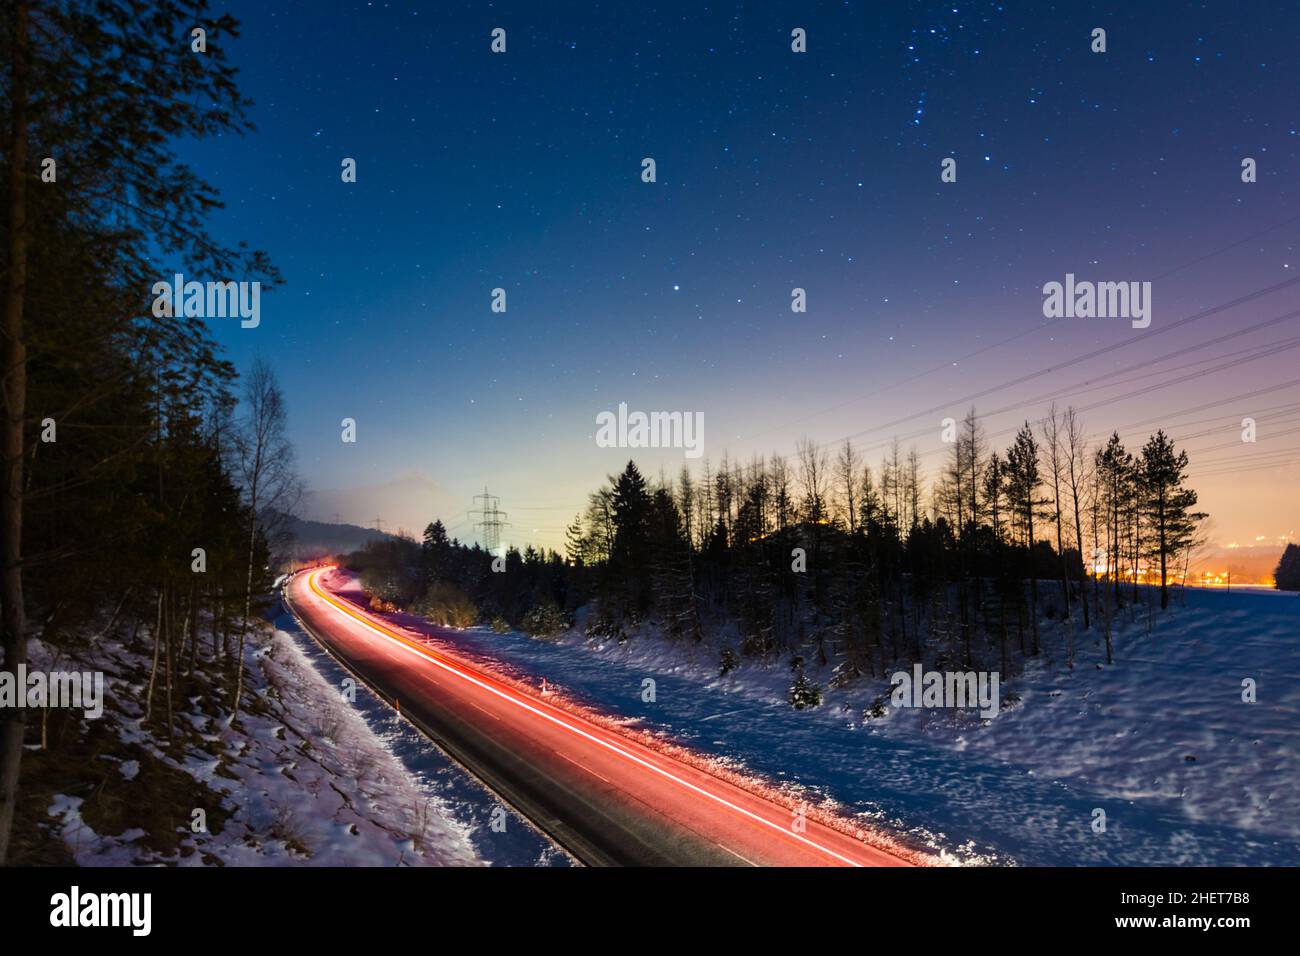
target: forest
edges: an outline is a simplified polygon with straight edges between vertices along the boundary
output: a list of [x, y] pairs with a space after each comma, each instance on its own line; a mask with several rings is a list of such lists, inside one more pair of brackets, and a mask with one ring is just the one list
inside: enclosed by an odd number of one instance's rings
[[[0, 49], [6, 50], [0, 100], [0, 167], [6, 190], [0, 259], [4, 301], [2, 351], [4, 415], [0, 423], [0, 595], [5, 669], [15, 672], [28, 661], [32, 642], [38, 641], [56, 664], [81, 658], [106, 639], [143, 653], [152, 663], [141, 693], [142, 727], [164, 749], [182, 753], [187, 724], [176, 712], [186, 700], [199, 699], [229, 722], [237, 719], [244, 692], [243, 649], [272, 584], [270, 558], [283, 516], [299, 495], [282, 396], [269, 365], [259, 362], [241, 383], [202, 320], [151, 311], [151, 288], [176, 265], [190, 272], [277, 284], [279, 275], [264, 254], [213, 237], [210, 216], [221, 206], [218, 193], [175, 156], [176, 139], [238, 134], [249, 129], [234, 72], [217, 44], [201, 63], [183, 42], [204, 5], [104, 4], [5, 4], [0, 19]], [[79, 715], [48, 709], [35, 721], [21, 708], [0, 712], [0, 866], [6, 862], [20, 797], [20, 767], [39, 777], [57, 759], [76, 760]], [[234, 19], [204, 21], [213, 40], [238, 34]], [[29, 806], [30, 819], [42, 819], [45, 807]]]
[[722, 674], [742, 658], [789, 661], [796, 674], [792, 703], [816, 702], [816, 689], [801, 672], [805, 661], [833, 667], [834, 682], [882, 676], [904, 661], [1014, 673], [1024, 660], [1044, 653], [1072, 668], [1078, 643], [1088, 631], [1102, 637], [1110, 661], [1112, 621], [1150, 602], [1166, 609], [1198, 541], [1197, 493], [1186, 485], [1189, 457], [1158, 429], [1139, 450], [1129, 451], [1115, 432], [1101, 446], [1090, 445], [1075, 409], [1051, 409], [1041, 422], [1021, 426], [1007, 449], [993, 451], [974, 408], [954, 431], [943, 468], [928, 481], [915, 450], [904, 456], [895, 440], [878, 465], [868, 465], [850, 441], [832, 450], [804, 439], [794, 455], [682, 469], [674, 480], [649, 481], [633, 461], [590, 495], [586, 509], [568, 527], [565, 552], [510, 548], [501, 557], [449, 538], [441, 521], [429, 523], [421, 541], [400, 538], [373, 544], [343, 559], [360, 577], [376, 608], [412, 610], [438, 623], [462, 627], [481, 622], [550, 637], [572, 625], [580, 613], [588, 636], [628, 640], [644, 628], [671, 640], [700, 642], [709, 631], [735, 636], [718, 654]]

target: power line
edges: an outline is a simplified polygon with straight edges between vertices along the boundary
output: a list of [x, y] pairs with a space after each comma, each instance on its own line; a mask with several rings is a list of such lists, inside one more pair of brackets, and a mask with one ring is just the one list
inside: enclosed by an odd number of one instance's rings
[[[1229, 361], [1186, 375], [1163, 382], [1159, 382], [1082, 406], [1075, 410], [1081, 412], [1088, 411], [1197, 379], [1206, 375], [1273, 355], [1300, 346], [1300, 337], [1293, 340], [1284, 340], [1280, 347], [1275, 344], [1270, 349], [1259, 354]], [[985, 413], [984, 418], [1002, 414], [1042, 402], [1049, 398], [1075, 394], [1075, 387], [1067, 387], [1034, 399], [1015, 403]], [[990, 438], [1015, 432], [1019, 425], [984, 436]], [[908, 438], [919, 437], [927, 433], [928, 429], [902, 436]], [[921, 454], [921, 458], [943, 451], [942, 447]], [[865, 447], [864, 451], [886, 446], [888, 442]], [[1300, 379], [1286, 383], [1286, 385], [1300, 384]], [[1164, 370], [1156, 374], [1162, 374], [1176, 370]]]
[[[857, 432], [832, 442], [818, 443], [819, 450], [840, 444], [844, 441], [882, 430], [929, 415], [948, 410], [956, 405], [963, 405], [974, 400], [1073, 366], [1119, 349], [1133, 346], [1133, 342], [1122, 340], [1068, 360], [977, 391], [961, 398], [953, 399], [919, 412]], [[1182, 327], [1293, 286], [1300, 284], [1300, 275], [1268, 287], [1251, 292], [1237, 298], [1201, 311], [1147, 333], [1142, 337], [1147, 339], [1168, 333]]]
[[[744, 436], [739, 440], [746, 442], [777, 430], [781, 430], [891, 390], [949, 368], [1020, 339], [1061, 323], [1065, 319], [1057, 318], [1023, 331], [954, 359], [946, 361], [926, 370], [896, 381], [890, 384], [810, 413], [788, 423]], [[1180, 265], [1154, 277], [1152, 281], [1158, 281], [1245, 244], [1284, 226], [1300, 221], [1300, 215], [1295, 215]]]

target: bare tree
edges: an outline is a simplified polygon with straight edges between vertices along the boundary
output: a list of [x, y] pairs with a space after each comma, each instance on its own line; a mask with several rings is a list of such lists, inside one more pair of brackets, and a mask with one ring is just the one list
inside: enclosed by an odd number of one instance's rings
[[713, 509], [714, 495], [714, 483], [709, 460], [705, 457], [703, 467], [703, 473], [697, 498], [697, 512], [700, 537], [702, 547], [706, 546], [714, 531], [714, 513]]
[[815, 525], [824, 523], [826, 519], [826, 501], [828, 462], [826, 452], [806, 437], [799, 440], [796, 451], [799, 464], [799, 479], [802, 486], [803, 499], [802, 503], [805, 519]]
[[1066, 467], [1063, 434], [1064, 423], [1053, 402], [1047, 416], [1041, 422], [1045, 439], [1049, 477], [1052, 489], [1051, 516], [1056, 526], [1056, 543], [1061, 572], [1062, 593], [1066, 619], [1071, 618], [1071, 606], [1067, 564], [1064, 545], [1063, 514], [1061, 495], [1062, 481]]
[[859, 502], [858, 475], [860, 460], [850, 440], [846, 439], [838, 455], [836, 465], [836, 478], [838, 482], [849, 534], [856, 533], [860, 516], [858, 506]]
[[891, 466], [889, 456], [882, 456], [880, 467], [880, 492], [882, 516], [882, 521], [887, 524], [892, 522], [897, 523], [897, 517], [893, 512], [894, 490], [895, 476]]
[[678, 506], [683, 518], [683, 532], [686, 541], [694, 547], [694, 534], [695, 486], [688, 467], [684, 463], [679, 474], [678, 487]]
[[919, 454], [914, 446], [908, 452], [905, 482], [907, 505], [909, 513], [908, 528], [914, 530], [920, 522], [920, 504], [922, 480], [922, 474]]
[[[1085, 557], [1085, 550], [1081, 516], [1081, 489], [1088, 487], [1088, 469], [1090, 460], [1082, 424], [1073, 406], [1067, 409], [1064, 418], [1068, 482], [1072, 500], [1075, 536], [1081, 559], [1081, 570]], [[1087, 592], [1086, 574], [1082, 574], [1080, 595], [1085, 629], [1090, 629], [1090, 616]]]
[[747, 467], [746, 486], [744, 490], [743, 500], [751, 506], [757, 533], [761, 536], [766, 535], [771, 527], [771, 496], [772, 488], [765, 460], [760, 456], [755, 455]]
[[[1101, 590], [1095, 566], [1096, 557], [1101, 551], [1103, 528], [1109, 525], [1109, 517], [1102, 518], [1103, 509], [1109, 511], [1106, 505], [1108, 480], [1102, 466], [1103, 454], [1102, 449], [1097, 449], [1094, 454], [1090, 485], [1091, 517], [1091, 527], [1094, 546], [1094, 569], [1093, 576], [1094, 608], [1100, 619], [1105, 639], [1108, 665], [1113, 662], [1109, 607]], [[1110, 566], [1109, 532], [1107, 532], [1106, 567], [1109, 581]]]
[[904, 519], [904, 509], [905, 487], [904, 471], [898, 438], [896, 437], [892, 440], [889, 465], [892, 478], [890, 489], [892, 497], [893, 513], [901, 531]]
[[776, 529], [783, 532], [791, 522], [793, 509], [790, 486], [789, 468], [784, 456], [774, 454], [770, 461], [771, 489], [774, 501]]
[[943, 485], [942, 493], [947, 502], [947, 509], [950, 514], [950, 520], [954, 521], [953, 530], [955, 535], [959, 537], [964, 534], [967, 522], [966, 505], [964, 494], [964, 477], [966, 470], [966, 443], [963, 435], [957, 435], [951, 446], [951, 455]]
[[880, 496], [874, 481], [870, 467], [864, 464], [860, 478], [860, 491], [859, 495], [860, 507], [860, 522], [864, 528], [879, 520], [880, 502]]
[[265, 361], [258, 358], [247, 376], [243, 399], [244, 411], [233, 432], [233, 467], [242, 484], [249, 517], [245, 606], [239, 635], [237, 673], [230, 721], [238, 715], [244, 675], [244, 651], [250, 618], [257, 537], [259, 528], [267, 542], [275, 540], [287, 517], [296, 507], [301, 496], [301, 486], [297, 478], [293, 448], [287, 437], [287, 410], [273, 370]]
[[960, 497], [963, 488], [969, 495], [966, 511], [969, 518], [972, 530], [977, 531], [979, 526], [979, 500], [978, 495], [979, 481], [983, 467], [981, 463], [985, 453], [985, 444], [983, 430], [979, 425], [973, 405], [963, 420], [962, 431], [958, 444], [964, 445], [964, 466], [958, 476], [958, 493]]

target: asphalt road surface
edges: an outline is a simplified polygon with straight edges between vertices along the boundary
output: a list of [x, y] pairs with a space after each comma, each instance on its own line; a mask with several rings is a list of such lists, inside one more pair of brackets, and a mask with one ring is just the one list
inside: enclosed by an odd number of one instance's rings
[[579, 860], [587, 865], [696, 866], [753, 865], [804, 866], [904, 866], [909, 862], [813, 819], [799, 820], [792, 809], [550, 703], [544, 696], [498, 679], [482, 667], [430, 646], [418, 632], [367, 611], [355, 580], [344, 572], [326, 568], [299, 572], [286, 583], [284, 593], [289, 609], [315, 639], [374, 690], [399, 705], [401, 713], [507, 802]]

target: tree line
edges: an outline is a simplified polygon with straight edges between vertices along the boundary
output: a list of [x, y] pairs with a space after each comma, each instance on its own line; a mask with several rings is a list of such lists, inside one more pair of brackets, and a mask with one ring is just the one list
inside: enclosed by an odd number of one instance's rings
[[430, 523], [421, 542], [407, 539], [376, 544], [347, 558], [380, 606], [404, 607], [460, 627], [482, 620], [545, 635], [563, 629], [581, 608], [586, 633], [623, 640], [648, 624], [669, 639], [697, 642], [711, 629], [735, 637], [720, 653], [724, 672], [742, 657], [791, 660], [797, 687], [807, 688], [804, 661], [834, 666], [834, 681], [883, 676], [898, 661], [920, 661], [956, 667], [995, 666], [1008, 674], [1018, 661], [1042, 654], [1048, 628], [1061, 658], [1072, 667], [1080, 634], [1099, 630], [1112, 661], [1112, 623], [1118, 613], [1142, 601], [1142, 585], [1150, 582], [1162, 608], [1168, 608], [1171, 583], [1182, 580], [1201, 520], [1196, 493], [1187, 486], [1188, 456], [1158, 429], [1139, 450], [1129, 451], [1116, 432], [1098, 447], [1088, 442], [1076, 410], [1052, 408], [1039, 423], [1024, 422], [1007, 449], [991, 449], [974, 408], [953, 428], [945, 462], [928, 477], [914, 448], [904, 456], [896, 440], [877, 466], [870, 465], [850, 440], [833, 450], [803, 439], [794, 454], [682, 469], [674, 480], [648, 481], [632, 460], [590, 495], [585, 509], [567, 529], [565, 553], [509, 548], [499, 560], [479, 547], [448, 539], [441, 521]]

